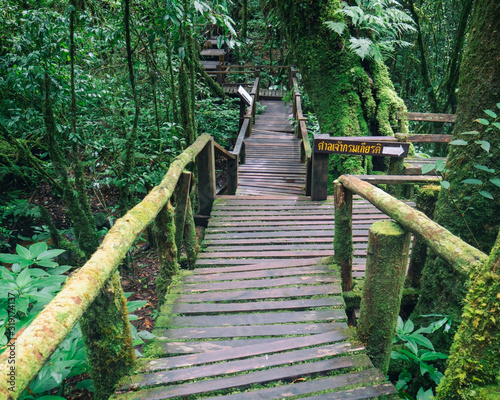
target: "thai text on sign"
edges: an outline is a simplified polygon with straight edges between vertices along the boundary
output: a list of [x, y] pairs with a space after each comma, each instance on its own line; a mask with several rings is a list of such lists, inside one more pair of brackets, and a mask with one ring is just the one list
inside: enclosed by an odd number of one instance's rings
[[397, 157], [405, 157], [408, 155], [409, 143], [394, 142], [382, 141], [378, 142], [374, 141], [350, 140], [346, 138], [338, 139], [330, 138], [332, 139], [314, 139], [313, 151], [317, 153], [345, 154], [360, 155], [382, 156]]

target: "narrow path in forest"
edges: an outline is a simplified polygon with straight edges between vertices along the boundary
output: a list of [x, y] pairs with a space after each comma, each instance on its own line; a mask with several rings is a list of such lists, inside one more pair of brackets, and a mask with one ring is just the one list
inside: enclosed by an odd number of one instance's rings
[[[113, 399], [127, 400], [136, 399], [200, 398], [241, 399], [279, 399], [303, 396], [308, 399], [368, 399], [386, 395], [395, 396], [396, 390], [372, 364], [348, 326], [341, 290], [339, 272], [328, 264], [326, 257], [333, 255], [334, 215], [333, 199], [315, 203], [303, 195], [305, 172], [287, 115], [288, 111], [281, 102], [268, 102], [266, 112], [259, 117], [247, 145], [245, 172], [240, 175], [237, 196], [221, 196], [215, 201], [204, 240], [204, 250], [200, 253], [193, 273], [184, 278], [179, 297], [163, 308], [155, 330], [156, 339], [148, 344], [150, 359], [141, 361], [135, 375], [125, 378]], [[388, 218], [366, 202], [358, 199], [355, 203], [354, 241], [356, 257], [360, 257], [353, 276], [363, 276], [368, 228], [374, 221]]]

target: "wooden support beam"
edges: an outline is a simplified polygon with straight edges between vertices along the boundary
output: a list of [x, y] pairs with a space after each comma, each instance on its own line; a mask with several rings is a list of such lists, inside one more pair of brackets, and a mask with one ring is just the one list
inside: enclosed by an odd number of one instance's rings
[[335, 226], [335, 234], [333, 243], [335, 252], [334, 257], [335, 262], [339, 265], [341, 270], [342, 286], [343, 292], [347, 292], [352, 290], [352, 268], [353, 246], [352, 219], [352, 192], [344, 187], [340, 182], [334, 182]]
[[214, 151], [213, 138], [208, 142], [198, 156], [197, 162], [198, 166], [198, 185], [200, 209], [200, 214], [209, 215], [211, 211], [213, 202], [215, 198], [216, 192], [215, 165], [215, 156]]
[[190, 172], [184, 171], [180, 178], [174, 194], [175, 198], [175, 243], [178, 250], [177, 255], [178, 260], [181, 254], [180, 248], [182, 248], [186, 218], [187, 209], [188, 205], [192, 174]]
[[[317, 153], [313, 152], [312, 157], [311, 185], [311, 197], [313, 201], [319, 201], [326, 200], [327, 196], [328, 175], [329, 153]], [[315, 138], [321, 139], [321, 136], [329, 136], [327, 135], [315, 135]]]
[[395, 334], [403, 290], [411, 235], [399, 225], [392, 221], [380, 221], [373, 224], [369, 231], [369, 237], [363, 295], [361, 300], [360, 317], [358, 321], [358, 333], [361, 340], [366, 346], [367, 353], [375, 367], [379, 368], [385, 376], [388, 370], [393, 339]]

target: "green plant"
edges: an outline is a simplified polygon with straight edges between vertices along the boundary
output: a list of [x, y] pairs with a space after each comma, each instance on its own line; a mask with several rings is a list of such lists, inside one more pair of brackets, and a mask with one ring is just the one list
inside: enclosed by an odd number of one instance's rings
[[[72, 267], [61, 265], [52, 260], [65, 251], [58, 249], [49, 249], [45, 242], [32, 244], [29, 248], [17, 245], [15, 254], [0, 254], [0, 262], [11, 265], [10, 269], [0, 265], [0, 272], [2, 279], [0, 283], [0, 353], [4, 352], [7, 344], [15, 337], [15, 333], [27, 327], [38, 314], [57, 294], [66, 278], [63, 274]], [[59, 387], [57, 396], [51, 398], [56, 399], [63, 399], [64, 389], [63, 380], [87, 372], [87, 365], [85, 349], [78, 325], [66, 338], [44, 366], [30, 385], [30, 395], [26, 391], [20, 399], [32, 399], [47, 395], [52, 390]], [[91, 388], [89, 381], [80, 382], [80, 387]]]
[[[398, 321], [394, 343], [395, 345], [391, 354], [391, 359], [396, 360], [400, 360], [412, 363], [418, 367], [417, 372], [422, 378], [428, 373], [431, 380], [438, 385], [444, 375], [434, 367], [430, 362], [441, 359], [449, 358], [446, 354], [440, 352], [436, 352], [432, 343], [424, 334], [431, 334], [444, 326], [445, 333], [449, 330], [451, 322], [449, 317], [441, 315], [425, 315], [421, 317], [441, 317], [439, 321], [433, 322], [428, 326], [416, 329], [412, 321], [408, 320], [404, 323], [401, 317], [398, 317]], [[401, 397], [405, 399], [413, 400], [413, 397], [405, 392], [409, 383], [414, 376], [403, 367], [403, 371], [399, 374], [396, 386]], [[433, 392], [432, 388], [426, 390], [422, 387], [417, 391], [416, 400], [425, 400], [433, 398]]]
[[[351, 34], [349, 40], [350, 44], [348, 48], [362, 59], [369, 58], [378, 61], [383, 61], [394, 51], [396, 47], [408, 47], [412, 44], [401, 39], [404, 34], [411, 31], [415, 31], [413, 19], [400, 9], [400, 3], [394, 0], [356, 0], [356, 5], [352, 6], [342, 1], [342, 8], [336, 12], [350, 19]], [[348, 25], [343, 22], [328, 21], [324, 23], [329, 29], [341, 36], [346, 32]]]

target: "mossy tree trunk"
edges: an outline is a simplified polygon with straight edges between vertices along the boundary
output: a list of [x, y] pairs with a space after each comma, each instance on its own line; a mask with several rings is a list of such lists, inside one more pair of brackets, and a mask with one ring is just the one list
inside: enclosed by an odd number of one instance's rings
[[[485, 130], [486, 126], [473, 121], [479, 118], [488, 118], [483, 110], [489, 109], [499, 113], [496, 105], [500, 100], [500, 3], [496, 0], [477, 0], [473, 9], [470, 34], [466, 47], [460, 73], [459, 92], [459, 101], [457, 111], [457, 121], [453, 135], [455, 139], [469, 140], [469, 146], [450, 146], [447, 165], [450, 171], [444, 176], [450, 184], [449, 190], [442, 190], [439, 196], [435, 213], [435, 221], [466, 241], [484, 252], [490, 252], [499, 230], [500, 222], [499, 204], [500, 189], [488, 181], [494, 176], [473, 166], [479, 164], [498, 171], [500, 166], [500, 129]], [[429, 255], [422, 273], [421, 292], [414, 316], [432, 313], [448, 314], [458, 323], [461, 318], [463, 302], [469, 284], [464, 276], [457, 276], [449, 265], [434, 255]], [[452, 335], [442, 335], [441, 351], [450, 347]], [[486, 184], [482, 186], [465, 184], [461, 182], [469, 178], [479, 179]], [[488, 154], [475, 140], [486, 140], [492, 144]], [[486, 199], [479, 194], [479, 190], [486, 190], [492, 194], [494, 200]], [[480, 134], [470, 137], [460, 133], [475, 130]], [[474, 276], [474, 269], [470, 275]]]
[[467, 295], [461, 325], [455, 336], [445, 376], [438, 389], [436, 398], [442, 400], [458, 400], [466, 398], [483, 398], [478, 395], [482, 390], [478, 388], [490, 385], [498, 387], [497, 376], [500, 369], [500, 264], [500, 234], [488, 260], [478, 271]]
[[[335, 136], [346, 136], [393, 135], [393, 125], [399, 131], [406, 132], [406, 124], [396, 121], [396, 111], [405, 109], [404, 103], [396, 94], [385, 65], [367, 61], [363, 62], [346, 49], [343, 40], [327, 29], [323, 22], [339, 19], [339, 14], [334, 13], [341, 8], [339, 0], [325, 1], [294, 0], [268, 0], [269, 5], [276, 11], [283, 22], [289, 48], [293, 53], [320, 124], [323, 133], [329, 133]], [[364, 161], [361, 156], [334, 156], [336, 173], [365, 173], [372, 163]]]

